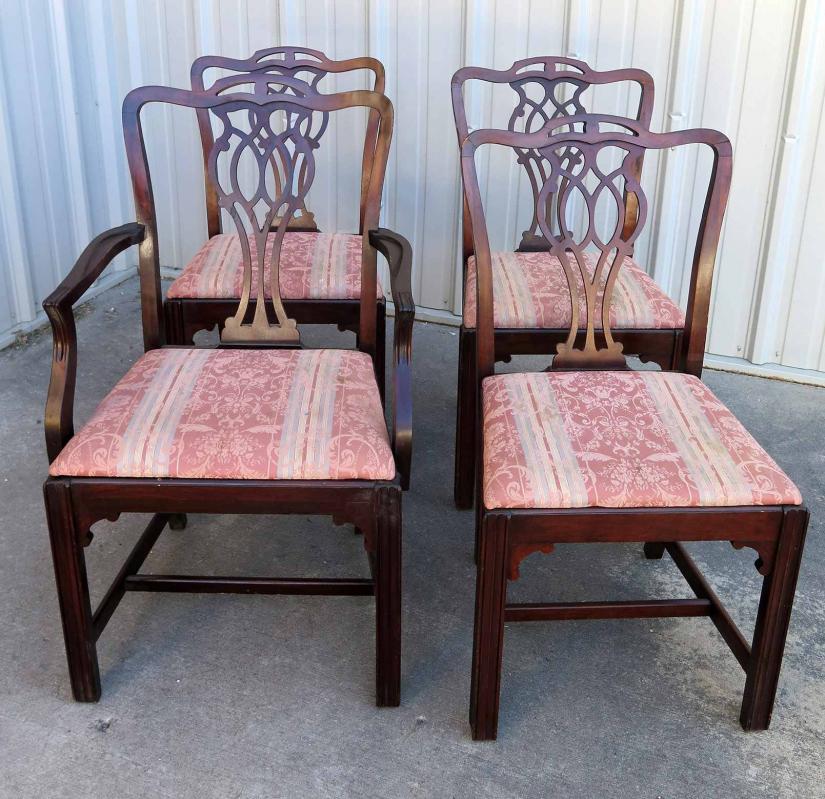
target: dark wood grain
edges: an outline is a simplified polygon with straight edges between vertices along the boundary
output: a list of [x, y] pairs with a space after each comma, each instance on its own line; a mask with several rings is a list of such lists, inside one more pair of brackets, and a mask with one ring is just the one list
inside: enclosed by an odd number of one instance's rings
[[135, 574], [126, 577], [123, 588], [127, 591], [189, 593], [210, 593], [276, 595], [369, 596], [374, 595], [374, 583], [371, 579], [351, 578], [277, 578], [229, 576], [164, 575], [150, 574]]
[[679, 543], [666, 543], [665, 547], [688, 584], [697, 596], [710, 602], [712, 610], [709, 614], [710, 618], [740, 664], [747, 673], [751, 658], [751, 648], [725, 608], [722, 604], [720, 599], [683, 546]]
[[83, 532], [76, 524], [70, 488], [66, 483], [59, 481], [47, 481], [44, 487], [44, 495], [53, 562], [72, 692], [75, 700], [83, 702], [98, 701], [101, 691], [99, 668], [95, 645], [96, 637], [91, 609], [83, 548]]
[[706, 616], [711, 614], [714, 605], [707, 599], [689, 599], [657, 600], [638, 600], [611, 602], [541, 603], [509, 603], [505, 606], [504, 617], [505, 622], [564, 620], [683, 617]]

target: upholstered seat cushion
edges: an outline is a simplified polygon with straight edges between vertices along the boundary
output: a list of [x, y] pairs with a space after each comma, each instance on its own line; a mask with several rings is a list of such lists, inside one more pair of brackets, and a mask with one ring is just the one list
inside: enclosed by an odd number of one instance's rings
[[802, 503], [798, 489], [714, 394], [697, 377], [676, 373], [648, 372], [552, 372], [496, 375], [483, 381], [483, 422], [484, 426], [483, 477], [484, 505], [489, 508], [666, 507], [781, 505]]
[[101, 403], [88, 423], [74, 436], [50, 466], [51, 476], [249, 479], [392, 479], [396, 471], [370, 357], [357, 351], [331, 350], [159, 349], [144, 354]]
[[[320, 299], [360, 299], [362, 251], [362, 239], [359, 235], [292, 232], [285, 235], [280, 253], [279, 270], [281, 297], [285, 300]], [[237, 234], [220, 234], [209, 239], [197, 253], [170, 287], [167, 296], [171, 299], [236, 299], [240, 297], [243, 279], [243, 259], [240, 241]], [[270, 233], [267, 238], [267, 247], [265, 255], [265, 296], [270, 297], [270, 259], [276, 234]], [[249, 240], [253, 263], [256, 256], [255, 241]], [[257, 286], [254, 280], [251, 287], [252, 298], [257, 295]], [[377, 299], [385, 296], [379, 283], [377, 287]]]
[[[512, 328], [569, 329], [571, 321], [570, 293], [564, 271], [558, 259], [546, 252], [492, 252], [494, 323], [496, 328]], [[684, 313], [634, 261], [627, 258], [620, 268], [614, 289], [610, 311], [610, 325], [616, 329], [676, 329], [684, 326]], [[463, 319], [466, 328], [476, 327], [476, 257], [471, 256], [467, 263]], [[579, 289], [580, 326], [586, 325], [584, 292]], [[592, 276], [595, 263], [588, 253], [585, 262]], [[596, 307], [600, 308], [601, 292]], [[601, 327], [600, 318], [595, 325]]]

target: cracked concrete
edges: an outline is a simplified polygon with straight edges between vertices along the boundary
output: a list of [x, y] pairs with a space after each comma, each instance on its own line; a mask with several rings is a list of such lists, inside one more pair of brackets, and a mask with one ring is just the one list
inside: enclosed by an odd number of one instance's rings
[[[825, 516], [823, 389], [708, 371], [705, 379], [798, 483], [813, 513], [773, 723], [768, 733], [745, 734], [737, 721], [744, 676], [710, 623], [702, 619], [511, 625], [506, 632], [500, 737], [496, 743], [472, 743], [467, 722], [473, 596], [472, 513], [455, 511], [451, 497], [456, 355], [456, 330], [421, 323], [415, 340], [416, 406], [413, 487], [404, 500], [404, 646], [402, 707], [377, 710], [373, 705], [373, 611], [370, 599], [128, 594], [99, 643], [104, 698], [96, 705], [75, 704], [70, 697], [40, 489], [47, 470], [41, 420], [52, 344], [44, 332], [0, 354], [0, 440], [2, 448], [0, 562], [0, 796], [5, 797], [509, 797], [825, 797], [825, 609], [823, 523]], [[147, 565], [152, 570], [266, 574], [366, 575], [361, 539], [321, 518], [196, 516], [185, 531], [165, 531]], [[527, 558], [511, 594], [523, 600], [689, 595], [672, 563], [643, 560], [640, 546], [585, 546]], [[76, 419], [82, 422], [141, 350], [136, 284], [131, 280], [94, 300], [78, 327], [81, 342]], [[759, 587], [753, 552], [722, 545], [692, 545], [693, 552], [741, 625], [750, 633]], [[93, 593], [98, 598], [146, 519], [123, 517], [117, 524], [101, 523], [87, 557]], [[341, 344], [341, 333], [310, 330], [308, 340]]]

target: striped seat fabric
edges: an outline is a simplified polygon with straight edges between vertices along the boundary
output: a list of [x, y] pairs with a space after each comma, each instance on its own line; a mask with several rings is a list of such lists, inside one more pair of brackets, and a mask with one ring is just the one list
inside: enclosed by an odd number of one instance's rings
[[[491, 256], [493, 281], [494, 327], [498, 328], [569, 329], [571, 322], [570, 294], [566, 276], [558, 259], [546, 252], [492, 252]], [[610, 311], [610, 325], [616, 329], [676, 329], [684, 327], [684, 313], [634, 261], [627, 259], [620, 268], [614, 288]], [[475, 256], [468, 258], [465, 285], [463, 323], [468, 328], [476, 327], [476, 271]], [[579, 286], [580, 327], [586, 327], [584, 292]], [[586, 253], [586, 266], [592, 276], [596, 262]], [[601, 291], [595, 307], [601, 308]], [[601, 319], [594, 324], [601, 328]]]
[[371, 359], [361, 352], [341, 350], [271, 350], [159, 349], [145, 353], [97, 408], [91, 419], [70, 441], [50, 466], [51, 476], [297, 480], [381, 480], [394, 478], [395, 467]]
[[[329, 299], [360, 299], [362, 251], [362, 237], [358, 235], [291, 232], [285, 235], [282, 245], [279, 266], [280, 291], [282, 300]], [[167, 296], [171, 299], [238, 299], [241, 295], [243, 279], [243, 259], [240, 240], [237, 234], [220, 234], [209, 239], [197, 253], [170, 287]], [[266, 298], [270, 296], [270, 260], [276, 234], [270, 233], [267, 238], [264, 275]], [[255, 242], [250, 238], [250, 247], [253, 264], [256, 257]], [[257, 293], [257, 285], [253, 279], [250, 295], [254, 298]], [[377, 299], [384, 298], [383, 288], [378, 284]]]
[[484, 426], [483, 477], [484, 505], [489, 508], [665, 507], [795, 505], [802, 503], [798, 489], [764, 450], [702, 382], [693, 376], [678, 373], [585, 371], [496, 375], [483, 381], [483, 422]]

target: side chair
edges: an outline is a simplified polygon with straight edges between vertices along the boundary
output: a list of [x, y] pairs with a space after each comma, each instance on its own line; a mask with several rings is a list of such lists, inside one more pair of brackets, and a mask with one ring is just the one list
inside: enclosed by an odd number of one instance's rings
[[[622, 343], [612, 333], [611, 300], [647, 215], [647, 201], [633, 167], [648, 150], [700, 145], [713, 153], [713, 165], [693, 258], [688, 304], [678, 363], [700, 363], [705, 337], [707, 302], [731, 174], [731, 144], [723, 134], [706, 128], [656, 135], [637, 122], [615, 118], [615, 131], [603, 132], [604, 118], [583, 114], [529, 134], [480, 129], [469, 134], [461, 146], [462, 175], [477, 259], [475, 368], [477, 401], [482, 412], [478, 435], [476, 603], [469, 719], [475, 740], [495, 739], [497, 733], [505, 623], [523, 621], [709, 616], [746, 674], [740, 721], [745, 730], [765, 730], [771, 717], [808, 519], [799, 490], [732, 414], [695, 375], [677, 371], [629, 371]], [[544, 178], [536, 194], [537, 225], [566, 276], [571, 305], [569, 330], [546, 372], [496, 374], [495, 277], [475, 163], [476, 151], [489, 145], [536, 152], [543, 160]], [[692, 598], [623, 601], [512, 603], [507, 600], [508, 583], [519, 578], [519, 564], [533, 552], [552, 553], [557, 544], [643, 542], [647, 558], [659, 558], [667, 551], [693, 591]], [[763, 585], [752, 643], [748, 643], [683, 545], [691, 541], [725, 541], [755, 550]], [[578, 229], [570, 217], [574, 202], [585, 202], [589, 214]], [[598, 230], [594, 209], [605, 202], [614, 212]], [[629, 231], [624, 223], [628, 200], [639, 210], [637, 222]], [[619, 167], [605, 171], [606, 155], [619, 155]]]
[[[288, 220], [287, 232], [280, 250], [280, 290], [286, 312], [302, 324], [334, 324], [358, 334], [360, 299], [360, 257], [369, 177], [375, 153], [379, 114], [370, 108], [364, 145], [358, 231], [354, 233], [336, 231], [321, 233], [304, 197], [294, 217]], [[196, 110], [203, 154], [208, 239], [170, 286], [163, 304], [169, 343], [190, 344], [197, 331], [222, 326], [226, 318], [232, 315], [240, 298], [243, 276], [243, 256], [236, 231], [223, 232], [218, 189], [207, 165], [214, 143], [213, 116], [204, 108]], [[384, 94], [385, 76], [383, 64], [370, 56], [335, 61], [316, 49], [283, 46], [260, 50], [244, 60], [208, 55], [195, 59], [190, 70], [191, 87], [195, 92], [215, 95], [246, 90], [261, 96], [281, 93], [302, 96], [318, 92], [329, 75], [364, 71], [372, 76], [372, 91]], [[375, 361], [382, 401], [384, 396], [386, 302], [380, 281], [374, 287], [377, 320]], [[312, 147], [319, 147], [327, 126], [327, 116], [313, 136]], [[277, 218], [265, 243], [270, 251], [277, 229]], [[206, 77], [217, 70], [223, 75], [210, 82]]]
[[[44, 303], [55, 337], [45, 424], [50, 469], [44, 493], [72, 690], [77, 701], [97, 701], [101, 692], [96, 643], [126, 591], [152, 591], [375, 596], [376, 613], [376, 704], [392, 707], [400, 702], [401, 622], [401, 492], [409, 485], [411, 446], [410, 362], [414, 308], [410, 287], [411, 252], [403, 236], [378, 227], [380, 199], [393, 125], [393, 106], [383, 94], [366, 90], [334, 94], [206, 93], [148, 85], [129, 92], [123, 104], [124, 133], [138, 220], [101, 234], [85, 250], [68, 276]], [[236, 225], [243, 259], [241, 295], [222, 324], [221, 341], [215, 348], [170, 345], [162, 302], [155, 207], [140, 110], [153, 102], [211, 113], [222, 128], [208, 154], [207, 167], [218, 208], [228, 213]], [[362, 294], [357, 305], [358, 349], [301, 349], [299, 327], [280, 296], [279, 269], [289, 220], [298, 215], [315, 176], [315, 136], [332, 112], [361, 107], [376, 117], [375, 140], [365, 182], [363, 234], [357, 241]], [[140, 567], [168, 522], [186, 513], [327, 515], [337, 524], [353, 524], [362, 532], [371, 576], [365, 579], [216, 576], [140, 573]], [[72, 419], [77, 367], [77, 342], [73, 307], [116, 254], [138, 245], [144, 353], [98, 406], [90, 420], [75, 434]], [[150, 513], [153, 517], [95, 610], [91, 607], [84, 555], [94, 523], [128, 513]], [[396, 312], [394, 333], [393, 428], [388, 434], [374, 366], [377, 336], [376, 263], [378, 251], [388, 259]], [[256, 184], [245, 193], [237, 177], [242, 157], [252, 157], [259, 170]]]
[[[654, 81], [648, 73], [641, 69], [595, 70], [583, 61], [544, 55], [517, 61], [507, 71], [468, 66], [457, 71], [452, 79], [452, 101], [459, 147], [469, 134], [464, 88], [475, 81], [512, 88], [513, 109], [509, 119], [501, 121], [501, 129], [529, 133], [573, 115], [593, 111], [593, 92], [597, 86], [639, 86], [634, 119], [649, 129], [654, 103]], [[516, 252], [494, 251], [492, 257], [496, 294], [494, 302], [495, 360], [508, 362], [512, 355], [547, 353], [566, 339], [570, 321], [570, 301], [563, 269], [551, 253], [534, 212]], [[616, 339], [624, 344], [625, 351], [667, 369], [679, 368], [701, 376], [701, 362], [688, 364], [679, 361], [685, 314], [635, 261], [628, 262], [619, 276], [611, 307], [611, 323]], [[472, 507], [475, 476], [475, 430], [478, 420], [473, 374], [476, 327], [476, 255], [474, 250], [472, 220], [465, 200], [463, 207], [463, 316], [459, 336], [458, 389], [456, 425], [454, 498], [458, 508]], [[526, 171], [534, 202], [545, 178], [543, 158], [529, 149], [513, 148], [514, 158]], [[628, 234], [636, 223], [638, 212], [632, 197], [627, 197], [624, 224]], [[637, 178], [641, 175], [642, 155], [629, 166]]]

